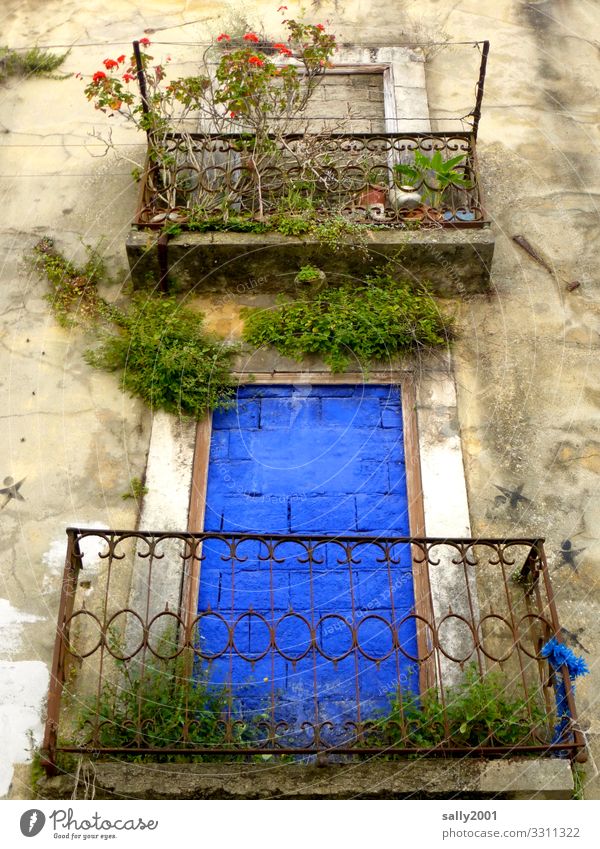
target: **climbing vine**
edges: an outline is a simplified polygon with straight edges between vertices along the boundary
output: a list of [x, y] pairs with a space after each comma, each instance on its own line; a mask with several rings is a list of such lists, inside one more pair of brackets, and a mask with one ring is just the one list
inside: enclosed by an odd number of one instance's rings
[[50, 290], [46, 296], [57, 320], [64, 327], [80, 326], [97, 335], [99, 344], [84, 355], [87, 362], [97, 368], [120, 373], [122, 389], [141, 398], [152, 408], [199, 419], [212, 409], [228, 406], [236, 390], [230, 368], [237, 348], [206, 332], [203, 314], [181, 305], [175, 298], [144, 295], [134, 296], [124, 308], [110, 304], [99, 295], [97, 287], [106, 272], [97, 254], [91, 250], [89, 262], [80, 267], [68, 260], [56, 249], [52, 240], [46, 236], [34, 247], [32, 259], [34, 266], [48, 282]]

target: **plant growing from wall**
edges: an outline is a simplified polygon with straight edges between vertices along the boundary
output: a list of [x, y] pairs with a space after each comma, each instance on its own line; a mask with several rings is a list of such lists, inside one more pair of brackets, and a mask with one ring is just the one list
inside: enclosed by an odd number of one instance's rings
[[396, 279], [389, 269], [381, 269], [358, 285], [346, 285], [295, 300], [281, 298], [274, 309], [244, 309], [243, 339], [255, 346], [272, 345], [282, 354], [299, 360], [305, 355], [320, 354], [333, 372], [344, 371], [353, 356], [366, 368], [372, 360], [381, 360], [418, 349], [446, 345], [452, 334], [453, 320], [442, 312], [432, 296], [424, 289], [416, 290], [408, 282]]
[[295, 278], [296, 282], [309, 284], [318, 282], [321, 280], [323, 273], [320, 269], [312, 265], [308, 264], [301, 267]]
[[148, 489], [140, 478], [134, 476], [130, 481], [128, 491], [122, 494], [122, 499], [124, 500], [133, 499], [139, 502], [148, 493]]
[[97, 288], [105, 273], [104, 264], [97, 252], [88, 247], [89, 260], [82, 266], [77, 266], [68, 260], [55, 248], [53, 240], [45, 236], [34, 247], [31, 259], [34, 266], [38, 272], [47, 278], [51, 290], [44, 296], [50, 305], [58, 323], [64, 327], [71, 326], [78, 322], [88, 323], [94, 320], [105, 305], [98, 293]]
[[[179, 304], [175, 298], [135, 296], [127, 307], [119, 308], [100, 297], [96, 288], [105, 275], [104, 265], [96, 251], [89, 249], [90, 259], [80, 268], [65, 258], [55, 247], [52, 239], [45, 237], [34, 248], [31, 259], [36, 270], [48, 280], [50, 291], [46, 297], [58, 322], [64, 327], [81, 326], [97, 334], [100, 344], [96, 349], [86, 351], [85, 358], [90, 365], [104, 370], [121, 372], [121, 388], [139, 397], [153, 408], [200, 419], [210, 410], [228, 406], [232, 401], [236, 386], [231, 373], [231, 363], [237, 349], [207, 332], [203, 326], [203, 315]], [[134, 478], [131, 495], [139, 500], [145, 487]]]
[[393, 168], [395, 178], [398, 185], [405, 185], [417, 190], [423, 190], [423, 200], [435, 208], [441, 206], [444, 194], [449, 187], [467, 189], [472, 187], [472, 182], [465, 177], [464, 169], [460, 167], [467, 156], [463, 154], [444, 160], [440, 151], [436, 150], [430, 158], [417, 148], [414, 152], [414, 160], [411, 164], [399, 163], [395, 164]]
[[481, 675], [475, 663], [466, 668], [462, 682], [447, 689], [443, 703], [436, 690], [431, 690], [420, 696], [409, 692], [393, 696], [391, 712], [374, 726], [374, 734], [388, 745], [406, 745], [417, 748], [435, 748], [448, 741], [455, 745], [468, 747], [489, 746], [515, 746], [540, 743], [535, 734], [543, 730], [547, 718], [534, 694], [527, 698], [511, 693], [505, 676], [498, 670]]
[[5, 47], [0, 47], [0, 83], [11, 76], [48, 76], [61, 79], [71, 75], [63, 75], [56, 77], [53, 72], [60, 67], [68, 55], [70, 51], [60, 54], [53, 53], [42, 48], [34, 47], [25, 51], [16, 50]]
[[103, 334], [99, 348], [85, 352], [86, 361], [96, 368], [120, 372], [122, 388], [134, 395], [140, 397], [153, 409], [162, 409], [174, 414], [200, 418], [213, 409], [230, 406], [236, 387], [231, 374], [231, 361], [237, 349], [210, 335], [203, 327], [203, 315], [181, 305], [173, 298], [136, 296], [126, 310], [115, 310], [112, 318], [118, 332]]

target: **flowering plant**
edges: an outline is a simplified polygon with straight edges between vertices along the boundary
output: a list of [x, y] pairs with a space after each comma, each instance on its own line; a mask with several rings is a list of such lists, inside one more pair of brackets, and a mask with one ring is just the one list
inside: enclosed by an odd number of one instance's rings
[[[205, 53], [200, 74], [167, 80], [167, 68], [171, 57], [157, 64], [147, 50], [151, 46], [148, 38], [140, 39], [141, 68], [145, 84], [145, 97], [139, 96], [131, 85], [139, 78], [134, 56], [104, 59], [103, 70], [97, 71], [85, 88], [85, 96], [95, 107], [111, 116], [119, 114], [147, 133], [150, 160], [157, 167], [166, 202], [173, 207], [179, 174], [169, 140], [178, 131], [187, 145], [188, 161], [194, 162], [193, 146], [185, 121], [193, 116], [206, 135], [241, 131], [254, 142], [245, 148], [250, 167], [258, 175], [266, 157], [272, 158], [277, 145], [272, 144], [272, 135], [281, 137], [292, 128], [298, 132], [298, 120], [331, 61], [335, 48], [335, 36], [326, 32], [324, 26], [284, 20], [289, 38], [274, 45], [277, 52], [274, 58], [259, 50], [260, 40], [253, 31], [243, 35], [243, 44], [222, 54], [214, 71], [210, 62], [210, 49]], [[232, 38], [226, 33], [221, 33], [215, 41], [227, 44]], [[263, 212], [259, 187], [259, 216]]]

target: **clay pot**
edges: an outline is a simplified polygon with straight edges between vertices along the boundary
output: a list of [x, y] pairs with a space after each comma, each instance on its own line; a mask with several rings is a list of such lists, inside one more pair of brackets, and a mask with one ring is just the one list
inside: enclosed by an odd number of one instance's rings
[[387, 193], [387, 189], [381, 186], [369, 184], [356, 198], [356, 205], [365, 208], [382, 205], [385, 207]]
[[410, 210], [403, 216], [405, 221], [420, 221], [432, 223], [436, 223], [443, 220], [444, 217], [441, 211], [433, 207], [423, 204]]

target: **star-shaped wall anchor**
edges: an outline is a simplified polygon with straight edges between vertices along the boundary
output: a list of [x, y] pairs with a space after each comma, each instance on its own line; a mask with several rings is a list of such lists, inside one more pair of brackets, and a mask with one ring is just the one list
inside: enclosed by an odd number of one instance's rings
[[25, 499], [21, 494], [19, 490], [25, 479], [24, 478], [15, 483], [14, 479], [8, 475], [3, 481], [4, 487], [0, 489], [0, 495], [4, 499], [0, 509], [4, 509], [12, 499], [16, 500], [25, 501]]
[[576, 560], [575, 561], [576, 556], [584, 552], [586, 548], [577, 549], [573, 549], [571, 540], [567, 539], [561, 543], [560, 554], [561, 560], [558, 564], [559, 568], [566, 565], [576, 572], [578, 571]]
[[493, 485], [503, 494], [495, 497], [494, 504], [497, 506], [508, 502], [510, 508], [515, 509], [520, 502], [527, 503], [531, 503], [530, 499], [521, 494], [525, 484], [520, 484], [513, 490], [497, 485]]

